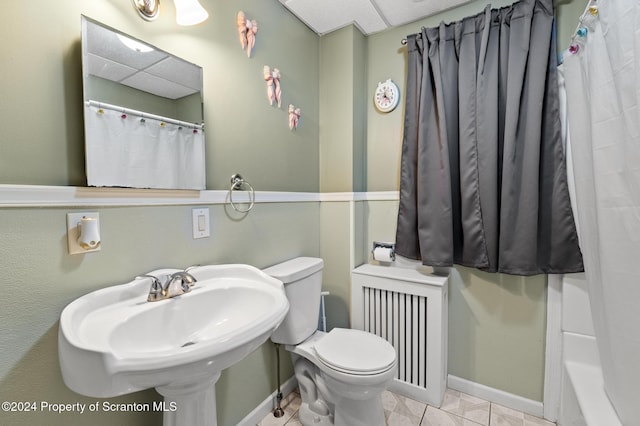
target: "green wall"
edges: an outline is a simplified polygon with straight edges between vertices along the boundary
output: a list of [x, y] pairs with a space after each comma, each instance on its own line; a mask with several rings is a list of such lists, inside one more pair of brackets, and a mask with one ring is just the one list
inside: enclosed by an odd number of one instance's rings
[[[0, 145], [0, 184], [85, 186], [80, 58], [80, 14], [84, 14], [203, 66], [207, 154], [207, 189], [227, 190], [229, 175], [239, 172], [260, 191], [340, 192], [397, 190], [402, 132], [402, 106], [389, 114], [377, 113], [371, 99], [377, 82], [391, 77], [404, 89], [406, 53], [399, 40], [423, 26], [460, 18], [483, 10], [485, 3], [478, 1], [434, 17], [367, 37], [351, 26], [319, 38], [275, 1], [245, 0], [234, 2], [201, 0], [211, 18], [199, 26], [183, 28], [176, 26], [172, 1], [162, 1], [161, 16], [153, 23], [140, 20], [128, 0], [63, 0], [55, 2], [11, 2], [0, 13], [1, 56], [0, 113], [3, 135]], [[325, 289], [332, 291], [327, 304], [330, 326], [348, 326], [350, 269], [368, 259], [372, 240], [394, 240], [397, 201], [259, 203], [245, 218], [238, 218], [226, 206], [211, 204], [212, 236], [202, 240], [191, 239], [191, 205], [89, 208], [100, 212], [104, 246], [100, 252], [77, 256], [67, 255], [65, 215], [68, 211], [88, 211], [80, 206], [65, 208], [42, 206], [31, 208], [0, 207], [0, 250], [3, 296], [0, 300], [0, 400], [16, 401], [80, 402], [89, 400], [68, 390], [61, 380], [57, 356], [57, 333], [59, 313], [68, 302], [97, 288], [128, 281], [138, 274], [161, 267], [185, 267], [193, 264], [241, 262], [264, 267], [297, 255], [322, 256], [325, 260]], [[539, 401], [543, 377], [546, 285], [544, 277], [521, 279], [457, 268], [451, 279], [449, 333], [449, 373]], [[223, 374], [216, 388], [220, 426], [233, 426], [275, 389], [274, 357], [271, 345], [267, 344]], [[1, 425], [52, 424], [158, 424], [160, 416], [96, 413], [91, 415], [13, 414], [0, 412]], [[249, 60], [237, 41], [235, 18], [239, 9], [260, 23], [254, 56]], [[269, 107], [261, 70], [267, 64], [282, 71], [283, 108]], [[574, 0], [559, 8], [559, 44], [571, 35], [585, 1]], [[286, 109], [290, 102], [303, 109], [300, 127], [294, 133], [288, 130]], [[113, 401], [143, 402], [160, 399], [154, 390], [117, 398]], [[292, 374], [290, 363], [284, 362], [283, 378]], [[338, 88], [338, 101], [331, 101], [327, 94]]]
[[348, 26], [320, 38], [320, 85], [321, 89], [319, 98], [320, 112], [320, 192], [366, 191], [365, 175], [366, 157], [366, 112], [365, 87], [367, 40], [355, 26]]

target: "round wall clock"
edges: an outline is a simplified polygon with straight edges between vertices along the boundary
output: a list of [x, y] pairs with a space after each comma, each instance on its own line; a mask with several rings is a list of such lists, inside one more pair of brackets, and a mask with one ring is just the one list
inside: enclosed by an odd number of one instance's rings
[[133, 6], [138, 12], [142, 18], [146, 20], [151, 21], [156, 19], [158, 15], [160, 4], [160, 0], [131, 0]]
[[374, 94], [374, 102], [377, 109], [382, 112], [389, 112], [396, 108], [398, 104], [400, 95], [399, 88], [391, 79], [388, 79], [383, 82], [379, 82]]

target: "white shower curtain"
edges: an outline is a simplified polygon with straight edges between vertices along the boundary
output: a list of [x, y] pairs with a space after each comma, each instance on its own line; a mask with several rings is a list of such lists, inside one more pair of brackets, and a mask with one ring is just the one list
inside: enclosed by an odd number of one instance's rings
[[579, 31], [571, 50], [564, 54], [564, 64], [570, 144], [575, 182], [578, 232], [589, 290], [597, 342], [602, 365], [606, 391], [623, 425], [640, 425], [640, 14], [640, 2], [636, 0], [599, 0], [589, 5], [580, 24], [585, 30]]
[[169, 189], [188, 189], [201, 190], [205, 189], [205, 172], [204, 139], [203, 131], [181, 126], [149, 117], [144, 118], [109, 108], [104, 108], [94, 105], [85, 105], [86, 148], [86, 161], [87, 181], [89, 186], [106, 187], [123, 187]]

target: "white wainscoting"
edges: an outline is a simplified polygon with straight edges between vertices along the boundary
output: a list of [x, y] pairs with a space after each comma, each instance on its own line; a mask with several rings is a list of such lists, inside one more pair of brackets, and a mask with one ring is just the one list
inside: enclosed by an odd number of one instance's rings
[[[207, 190], [203, 191], [113, 188], [25, 185], [0, 185], [0, 208], [49, 207], [149, 206], [176, 205], [229, 204], [229, 190]], [[316, 202], [332, 202], [397, 200], [399, 196], [398, 191], [366, 192], [343, 192], [333, 193], [299, 192], [255, 191], [255, 203]], [[250, 201], [247, 191], [234, 192], [234, 202], [244, 203]]]

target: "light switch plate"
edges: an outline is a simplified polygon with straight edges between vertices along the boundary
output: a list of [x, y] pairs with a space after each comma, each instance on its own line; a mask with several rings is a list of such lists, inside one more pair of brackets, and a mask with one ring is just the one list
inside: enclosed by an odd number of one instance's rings
[[210, 221], [209, 208], [198, 208], [196, 209], [192, 209], [192, 219], [193, 237], [194, 239], [205, 238], [210, 236]]
[[101, 245], [96, 248], [87, 250], [81, 247], [78, 241], [80, 234], [80, 227], [79, 225], [83, 217], [98, 219], [98, 228], [99, 226], [99, 213], [95, 212], [84, 212], [82, 213], [67, 213], [67, 237], [69, 254], [79, 254], [100, 251]]

